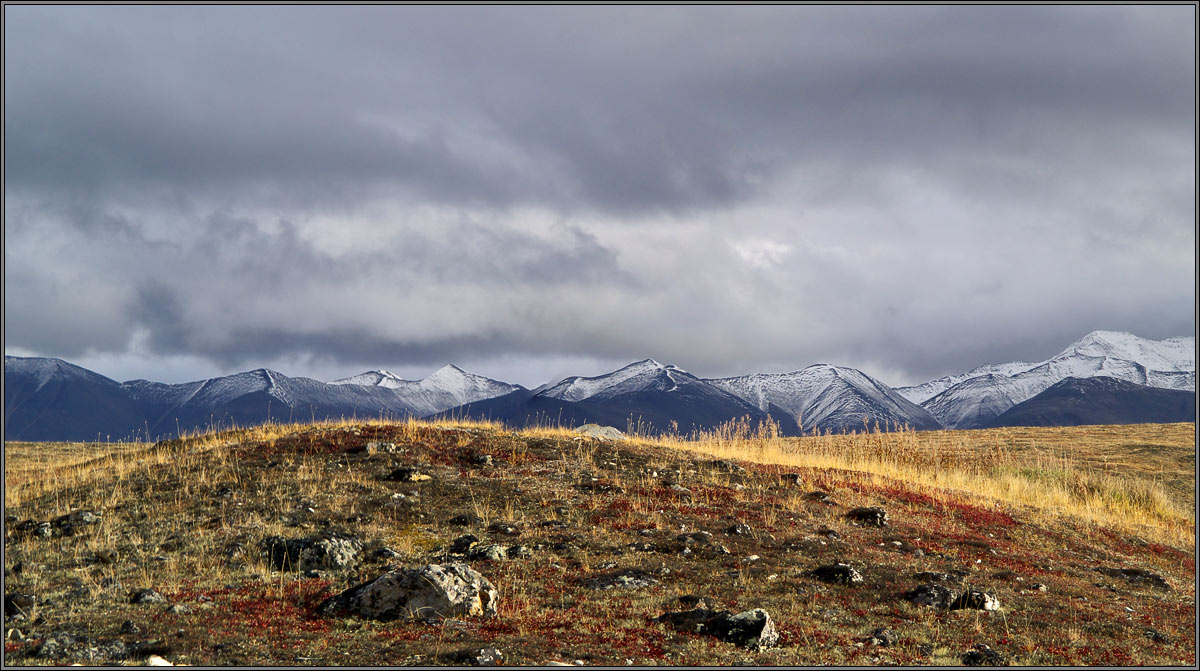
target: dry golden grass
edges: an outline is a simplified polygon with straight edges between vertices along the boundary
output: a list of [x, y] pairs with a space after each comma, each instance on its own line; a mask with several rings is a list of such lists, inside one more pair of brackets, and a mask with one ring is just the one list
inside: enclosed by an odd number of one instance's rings
[[1065, 516], [1173, 542], [1193, 543], [1195, 538], [1195, 424], [1155, 424], [1066, 427], [1020, 427], [963, 431], [898, 431], [783, 438], [768, 426], [752, 427], [742, 421], [692, 439], [670, 437], [652, 442], [720, 457], [799, 467], [831, 468], [858, 472], [868, 479], [894, 478], [918, 487], [952, 490], [1006, 503], [1030, 507], [1046, 517]]

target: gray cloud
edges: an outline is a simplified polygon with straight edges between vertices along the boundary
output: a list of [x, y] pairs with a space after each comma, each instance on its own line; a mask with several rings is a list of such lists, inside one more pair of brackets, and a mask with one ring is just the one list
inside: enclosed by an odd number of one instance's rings
[[573, 362], [596, 366], [653, 355], [710, 375], [799, 367], [818, 361], [858, 365], [898, 382], [914, 381], [992, 361], [1047, 356], [1095, 328], [1123, 329], [1153, 338], [1194, 332], [1195, 111], [1195, 7], [352, 7], [12, 7], [6, 8], [5, 137], [5, 338], [8, 349], [67, 357], [192, 358], [225, 369], [286, 360], [326, 372], [340, 366], [435, 366], [453, 358], [533, 376]]

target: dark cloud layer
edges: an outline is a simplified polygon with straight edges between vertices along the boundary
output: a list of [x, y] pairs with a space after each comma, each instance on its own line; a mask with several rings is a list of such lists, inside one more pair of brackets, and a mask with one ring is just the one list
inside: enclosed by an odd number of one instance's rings
[[1195, 333], [1195, 7], [403, 7], [7, 7], [5, 11], [5, 342], [8, 350], [78, 358], [189, 359], [225, 370], [288, 361], [322, 372], [365, 366], [433, 367], [454, 359], [533, 385], [567, 361], [604, 365], [653, 355], [713, 376], [826, 361], [863, 367], [892, 381], [914, 381], [990, 361], [1047, 357], [1089, 330], [1112, 327], [1152, 338]]

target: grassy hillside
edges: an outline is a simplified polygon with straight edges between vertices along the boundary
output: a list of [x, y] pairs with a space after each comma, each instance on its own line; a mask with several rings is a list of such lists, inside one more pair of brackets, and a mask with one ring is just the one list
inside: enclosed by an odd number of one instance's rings
[[[605, 442], [550, 429], [512, 433], [498, 426], [373, 423], [266, 426], [149, 445], [6, 443], [6, 618], [6, 664], [136, 662], [157, 653], [177, 663], [222, 665], [465, 664], [479, 648], [497, 648], [505, 664], [729, 665], [735, 663], [818, 665], [958, 664], [981, 643], [1010, 663], [1026, 665], [1194, 665], [1194, 425], [1010, 429], [780, 438], [770, 428], [732, 424], [697, 440]], [[467, 559], [500, 593], [498, 617], [386, 622], [316, 613], [320, 600], [395, 567], [453, 561], [452, 541], [469, 532], [485, 543], [526, 547], [520, 559]], [[714, 609], [766, 609], [781, 635], [777, 645], [753, 652], [702, 634], [679, 632], [651, 619], [694, 606], [699, 595]], [[346, 571], [291, 572], [272, 565], [262, 541], [273, 536], [297, 538], [336, 529], [365, 543], [362, 562]], [[986, 590], [1000, 600], [999, 610], [947, 610], [912, 604], [902, 595], [929, 579], [920, 573], [941, 573], [954, 584]], [[845, 560], [864, 576], [859, 584], [829, 584], [810, 575], [812, 568]], [[884, 528], [857, 524], [846, 514], [859, 505], [884, 508], [890, 519]], [[52, 522], [43, 538], [35, 529], [73, 511], [94, 511], [95, 523]], [[134, 605], [129, 597], [145, 587], [155, 589], [166, 601]], [[407, 465], [430, 477], [407, 483], [387, 477]], [[605, 590], [620, 574], [642, 580]]]

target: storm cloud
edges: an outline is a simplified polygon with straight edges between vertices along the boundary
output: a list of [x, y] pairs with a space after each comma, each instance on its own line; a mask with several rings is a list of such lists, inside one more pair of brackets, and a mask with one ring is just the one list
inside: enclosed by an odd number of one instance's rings
[[381, 366], [416, 377], [449, 362], [531, 387], [566, 373], [592, 374], [648, 355], [709, 376], [792, 369], [821, 361], [858, 367], [893, 384], [916, 382], [987, 362], [1044, 359], [1092, 329], [1116, 329], [1156, 338], [1195, 333], [1195, 7], [1093, 7], [261, 7], [5, 7], [5, 352], [63, 357], [108, 375], [177, 381], [265, 365], [326, 380]]

